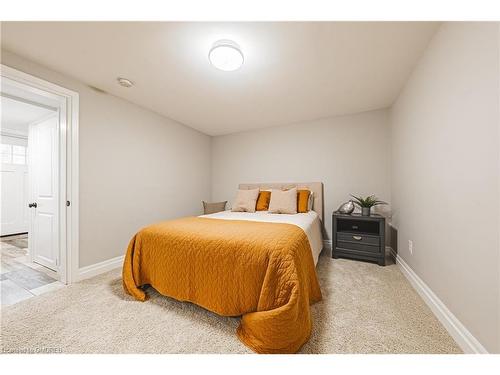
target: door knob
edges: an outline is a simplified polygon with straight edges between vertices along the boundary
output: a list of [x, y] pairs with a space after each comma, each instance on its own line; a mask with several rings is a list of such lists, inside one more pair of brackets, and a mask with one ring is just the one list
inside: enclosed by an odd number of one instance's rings
[[35, 201], [34, 203], [30, 203], [28, 204], [29, 208], [37, 208], [37, 204]]

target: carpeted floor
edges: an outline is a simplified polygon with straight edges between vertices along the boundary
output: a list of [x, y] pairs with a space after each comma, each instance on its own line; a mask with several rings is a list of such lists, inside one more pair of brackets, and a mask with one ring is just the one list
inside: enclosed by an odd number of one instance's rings
[[[189, 303], [182, 303], [163, 296], [150, 289], [151, 299], [144, 303], [133, 300], [122, 291], [120, 269], [99, 276], [44, 295], [39, 296], [2, 309], [1, 334], [2, 352], [41, 351], [72, 353], [251, 353], [234, 335], [240, 319], [221, 317]], [[324, 299], [311, 307], [315, 326], [310, 341], [303, 346], [301, 353], [461, 353], [458, 347], [394, 264], [384, 267], [373, 264], [340, 259], [333, 260], [325, 254], [320, 257], [318, 271]]]

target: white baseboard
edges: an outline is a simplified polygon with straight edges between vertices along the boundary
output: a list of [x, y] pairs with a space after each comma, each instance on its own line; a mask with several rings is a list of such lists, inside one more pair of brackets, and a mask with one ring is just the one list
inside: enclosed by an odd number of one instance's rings
[[78, 277], [78, 281], [93, 277], [98, 275], [109, 271], [123, 266], [124, 259], [124, 255], [109, 259], [108, 260], [91, 265], [79, 268]]
[[481, 344], [466, 328], [450, 310], [445, 305], [429, 287], [412, 269], [404, 260], [391, 249], [393, 255], [402, 272], [429, 307], [434, 314], [443, 325], [456, 342], [465, 353], [482, 354], [487, 354], [488, 352]]

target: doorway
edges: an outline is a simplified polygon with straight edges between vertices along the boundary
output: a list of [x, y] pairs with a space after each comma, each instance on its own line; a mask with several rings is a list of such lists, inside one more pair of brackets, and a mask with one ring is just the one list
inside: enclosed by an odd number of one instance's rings
[[78, 278], [78, 139], [77, 135], [78, 117], [78, 94], [51, 83], [2, 65], [1, 69], [2, 77], [0, 90], [1, 110], [0, 142], [1, 146], [0, 182], [0, 230], [2, 306], [13, 304], [38, 294], [59, 288]]

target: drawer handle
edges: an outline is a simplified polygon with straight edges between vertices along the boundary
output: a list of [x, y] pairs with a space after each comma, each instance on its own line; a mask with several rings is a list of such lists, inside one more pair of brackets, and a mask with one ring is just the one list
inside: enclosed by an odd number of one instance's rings
[[352, 229], [357, 230], [358, 228], [358, 226], [356, 225], [352, 225]]
[[358, 241], [362, 240], [362, 237], [360, 236], [353, 236], [353, 239]]

